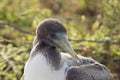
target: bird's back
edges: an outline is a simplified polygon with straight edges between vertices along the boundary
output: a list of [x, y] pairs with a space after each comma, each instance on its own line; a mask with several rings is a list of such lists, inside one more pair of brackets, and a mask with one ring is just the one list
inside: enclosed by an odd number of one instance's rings
[[113, 80], [113, 77], [110, 71], [103, 65], [97, 62], [91, 58], [87, 58], [85, 57], [79, 56], [79, 62], [76, 62], [73, 58], [66, 54], [62, 54], [63, 58], [62, 56], [63, 60], [65, 60], [65, 63], [67, 63], [69, 67], [67, 68], [66, 75], [66, 79], [64, 80]]

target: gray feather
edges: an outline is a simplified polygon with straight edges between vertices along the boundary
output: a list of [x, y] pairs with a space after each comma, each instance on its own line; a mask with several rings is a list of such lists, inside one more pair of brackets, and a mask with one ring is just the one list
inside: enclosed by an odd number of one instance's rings
[[92, 59], [88, 58], [80, 58], [79, 66], [73, 66], [69, 67], [67, 73], [66, 80], [113, 80], [113, 78], [110, 72], [104, 65], [100, 64]]

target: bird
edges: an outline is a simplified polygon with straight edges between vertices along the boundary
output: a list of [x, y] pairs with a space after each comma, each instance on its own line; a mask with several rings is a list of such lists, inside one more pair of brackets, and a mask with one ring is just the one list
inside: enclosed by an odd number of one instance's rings
[[[23, 79], [26, 80], [113, 80], [113, 77], [110, 71], [105, 65], [101, 64], [94, 60], [94, 59], [82, 56], [77, 54], [71, 46], [68, 39], [67, 34], [65, 27], [60, 20], [49, 18], [51, 19], [46, 19], [44, 20], [37, 26], [36, 33], [35, 37], [33, 41], [33, 46], [29, 56], [28, 60], [25, 65], [24, 70], [24, 75]], [[65, 52], [62, 52], [63, 51]]]

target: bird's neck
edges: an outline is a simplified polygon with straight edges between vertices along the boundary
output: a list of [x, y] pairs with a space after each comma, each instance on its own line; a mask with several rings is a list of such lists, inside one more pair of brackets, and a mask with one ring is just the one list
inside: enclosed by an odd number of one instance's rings
[[[42, 55], [43, 53], [43, 57], [44, 55], [47, 60], [45, 60], [49, 62], [48, 63], [52, 65], [52, 68], [53, 66], [55, 70], [59, 69], [60, 67], [61, 60], [61, 56], [59, 50], [55, 47], [57, 46], [51, 45], [46, 43], [41, 41], [40, 43], [39, 41], [39, 43], [35, 45], [35, 51], [37, 51], [41, 53]], [[35, 55], [35, 53], [33, 50], [32, 55]]]

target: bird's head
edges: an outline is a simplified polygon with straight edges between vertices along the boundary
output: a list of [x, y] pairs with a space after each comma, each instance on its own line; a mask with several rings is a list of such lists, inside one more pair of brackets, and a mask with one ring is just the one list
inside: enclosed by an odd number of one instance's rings
[[70, 45], [68, 41], [67, 34], [66, 30], [64, 26], [60, 21], [53, 19], [49, 19], [45, 20], [39, 24], [36, 32], [36, 38], [34, 42], [34, 44], [38, 43], [38, 42], [42, 41], [47, 44], [56, 46], [56, 48], [60, 48], [64, 50], [64, 51], [68, 53], [74, 58], [77, 60], [78, 59], [77, 55]]

